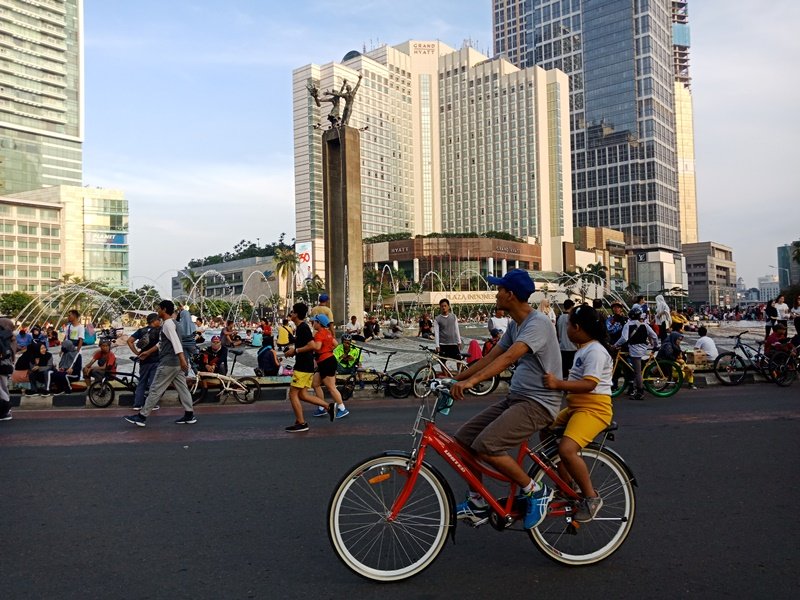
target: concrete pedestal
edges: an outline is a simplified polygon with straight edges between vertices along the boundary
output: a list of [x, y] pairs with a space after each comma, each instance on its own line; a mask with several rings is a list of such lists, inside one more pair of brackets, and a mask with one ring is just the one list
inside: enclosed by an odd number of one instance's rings
[[330, 296], [330, 304], [337, 327], [346, 322], [354, 314], [363, 323], [363, 252], [362, 243], [360, 133], [358, 129], [346, 126], [325, 131], [322, 137], [325, 262], [325, 283]]

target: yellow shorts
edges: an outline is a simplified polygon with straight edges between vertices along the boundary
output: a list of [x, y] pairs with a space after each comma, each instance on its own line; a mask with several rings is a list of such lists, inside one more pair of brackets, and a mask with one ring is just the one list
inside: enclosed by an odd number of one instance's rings
[[298, 371], [294, 371], [291, 379], [290, 387], [292, 387], [304, 389], [308, 389], [312, 387], [313, 373], [309, 373]]
[[568, 407], [560, 411], [551, 427], [560, 427], [566, 425], [565, 436], [575, 441], [581, 447], [585, 447], [604, 429], [611, 423], [613, 414], [610, 396], [595, 394], [570, 394], [567, 399]]

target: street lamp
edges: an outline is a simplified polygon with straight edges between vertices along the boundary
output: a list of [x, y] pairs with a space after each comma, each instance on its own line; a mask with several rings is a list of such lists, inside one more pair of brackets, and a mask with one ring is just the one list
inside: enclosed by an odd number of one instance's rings
[[657, 282], [651, 282], [647, 284], [646, 285], [646, 299], [649, 303], [649, 288], [653, 285], [657, 285]]

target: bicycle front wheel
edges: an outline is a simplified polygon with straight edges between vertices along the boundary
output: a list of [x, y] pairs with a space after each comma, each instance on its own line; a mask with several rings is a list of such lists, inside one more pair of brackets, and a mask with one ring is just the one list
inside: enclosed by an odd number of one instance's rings
[[731, 386], [738, 385], [744, 380], [747, 370], [747, 366], [743, 358], [733, 352], [725, 352], [718, 355], [714, 362], [714, 373], [722, 385], [727, 385]]
[[388, 376], [387, 383], [388, 393], [395, 398], [405, 398], [410, 395], [413, 387], [413, 378], [407, 372], [399, 371]]
[[681, 388], [683, 381], [683, 372], [680, 366], [673, 361], [667, 360], [656, 360], [649, 363], [643, 372], [643, 379], [644, 387], [652, 394], [658, 397], [669, 397], [677, 393]]
[[618, 397], [623, 394], [630, 383], [630, 381], [626, 376], [625, 367], [618, 367], [614, 372], [612, 376], [612, 390], [611, 397], [614, 398]]
[[408, 458], [401, 455], [383, 455], [371, 458], [353, 467], [339, 483], [330, 500], [328, 511], [328, 532], [331, 543], [337, 555], [346, 566], [362, 577], [378, 581], [397, 581], [414, 576], [430, 565], [440, 553], [446, 540], [451, 517], [446, 484], [425, 464], [420, 465], [415, 486], [394, 522], [387, 519], [393, 505], [412, 474], [408, 467]]
[[[605, 452], [596, 444], [592, 443], [580, 452], [590, 472], [592, 484], [604, 502], [592, 522], [580, 523], [573, 520], [568, 522], [565, 515], [549, 515], [535, 528], [529, 531], [530, 537], [539, 550], [550, 559], [560, 563], [575, 566], [594, 564], [610, 556], [623, 544], [631, 530], [635, 514], [636, 503], [633, 477], [618, 457]], [[531, 474], [534, 481], [547, 483], [553, 486], [546, 474], [537, 466], [533, 467]], [[557, 464], [561, 460], [557, 454], [553, 458], [553, 463]]]
[[418, 398], [424, 398], [431, 394], [430, 383], [436, 377], [436, 373], [429, 364], [418, 369], [413, 378], [413, 393]]
[[115, 391], [108, 381], [103, 380], [92, 382], [87, 389], [87, 395], [91, 403], [95, 406], [101, 408], [107, 407], [113, 403], [115, 396]]
[[232, 393], [233, 397], [239, 402], [245, 404], [253, 403], [260, 398], [261, 386], [255, 377], [242, 377], [237, 379], [237, 382], [246, 389], [243, 390], [237, 386], [233, 386]]
[[782, 387], [787, 387], [791, 385], [797, 376], [796, 365], [791, 355], [785, 352], [778, 352], [771, 359], [769, 365], [769, 370], [770, 378], [778, 385]]

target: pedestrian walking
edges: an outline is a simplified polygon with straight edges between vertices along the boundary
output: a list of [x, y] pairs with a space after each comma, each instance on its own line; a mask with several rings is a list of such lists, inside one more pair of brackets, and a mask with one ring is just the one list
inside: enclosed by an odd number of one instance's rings
[[566, 299], [563, 304], [563, 312], [558, 318], [556, 324], [556, 329], [562, 361], [562, 379], [568, 379], [570, 369], [572, 366], [577, 347], [570, 339], [568, 335], [569, 323], [569, 313], [575, 303], [570, 299]]
[[440, 314], [435, 317], [434, 322], [434, 337], [437, 354], [456, 360], [461, 360], [460, 349], [462, 341], [456, 316], [452, 313], [450, 303], [448, 299], [444, 298], [439, 302]]
[[144, 406], [138, 413], [124, 418], [126, 421], [140, 427], [144, 427], [151, 412], [160, 400], [170, 384], [174, 385], [185, 414], [174, 422], [178, 424], [193, 424], [197, 422], [193, 409], [192, 399], [186, 381], [186, 374], [189, 369], [189, 365], [180, 342], [174, 318], [175, 307], [171, 300], [162, 300], [158, 306], [158, 315], [162, 321], [162, 325], [159, 339], [159, 363]]
[[[312, 385], [316, 398], [324, 400], [323, 384], [333, 399], [336, 406], [335, 419], [343, 418], [349, 415], [349, 410], [345, 407], [340, 393], [336, 387], [337, 360], [334, 354], [336, 343], [328, 328], [329, 322], [327, 317], [321, 313], [314, 316], [311, 320], [315, 331], [314, 340], [317, 368], [312, 381]], [[329, 408], [320, 405], [313, 416], [317, 417], [326, 416]]]
[[140, 370], [139, 381], [135, 392], [133, 410], [139, 410], [144, 407], [146, 397], [154, 379], [159, 362], [158, 344], [161, 330], [161, 320], [158, 314], [150, 313], [147, 317], [147, 326], [139, 329], [128, 337], [127, 344], [134, 355], [138, 357]]
[[13, 321], [7, 317], [0, 317], [0, 421], [7, 421], [12, 420], [10, 396], [8, 388], [8, 381], [9, 375], [14, 371], [14, 358], [17, 350], [14, 332], [15, 327]]

